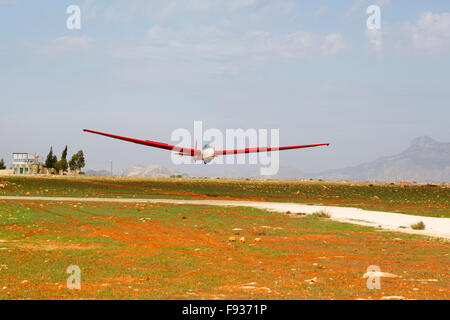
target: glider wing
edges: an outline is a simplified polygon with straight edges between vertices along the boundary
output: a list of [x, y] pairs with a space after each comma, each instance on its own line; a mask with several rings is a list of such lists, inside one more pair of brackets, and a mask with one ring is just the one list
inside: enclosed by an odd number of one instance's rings
[[199, 150], [175, 146], [164, 143], [146, 140], [142, 140], [125, 137], [115, 135], [91, 130], [84, 129], [83, 131], [86, 132], [100, 135], [116, 139], [134, 143], [152, 147], [173, 151], [185, 156], [193, 156], [202, 151]]
[[268, 147], [263, 148], [259, 147], [255, 148], [237, 149], [231, 150], [216, 150], [215, 153], [217, 155], [241, 154], [249, 153], [266, 152], [279, 151], [296, 149], [305, 148], [309, 148], [323, 146], [328, 146], [331, 144], [327, 143], [322, 144], [302, 145], [295, 146], [275, 147], [272, 148]]

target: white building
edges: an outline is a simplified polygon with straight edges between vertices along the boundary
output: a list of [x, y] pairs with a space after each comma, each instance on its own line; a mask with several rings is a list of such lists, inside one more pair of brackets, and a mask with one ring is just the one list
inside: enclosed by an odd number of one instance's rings
[[44, 169], [42, 161], [43, 161], [42, 157], [37, 154], [19, 153], [13, 153], [13, 161], [12, 166], [13, 174], [19, 174], [23, 175], [36, 174], [43, 173]]

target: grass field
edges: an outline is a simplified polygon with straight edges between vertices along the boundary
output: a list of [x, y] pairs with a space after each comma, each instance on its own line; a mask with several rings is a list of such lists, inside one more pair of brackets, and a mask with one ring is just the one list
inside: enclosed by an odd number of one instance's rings
[[[145, 205], [130, 205], [95, 203], [22, 203], [2, 201], [0, 205], [0, 299], [54, 299], [76, 299], [80, 298], [115, 299], [133, 298], [156, 299], [334, 299], [379, 298], [385, 296], [402, 296], [415, 299], [449, 298], [450, 279], [448, 274], [449, 248], [448, 242], [412, 236], [376, 231], [369, 228], [340, 223], [314, 217], [294, 217], [246, 208], [221, 208], [201, 206]], [[368, 290], [362, 277], [369, 265], [378, 265], [383, 271], [395, 274], [402, 278], [382, 279], [382, 290]], [[77, 264], [82, 270], [82, 287], [79, 291], [66, 289], [66, 267]], [[229, 241], [230, 237], [235, 237], [237, 241]], [[243, 236], [246, 242], [238, 241]]]
[[[0, 299], [286, 299], [379, 299], [389, 296], [402, 296], [408, 299], [450, 299], [449, 241], [382, 231], [371, 228], [335, 222], [324, 217], [288, 215], [249, 208], [225, 208], [203, 206], [156, 204], [13, 201], [0, 200]], [[380, 199], [372, 204], [375, 208], [389, 204], [398, 190], [419, 208], [429, 214], [437, 214], [428, 205], [427, 197], [439, 199], [432, 204], [440, 208], [439, 215], [448, 215], [447, 199], [440, 198], [448, 195], [448, 189], [437, 187], [374, 186], [325, 184], [326, 188], [317, 183], [267, 183], [267, 190], [258, 182], [162, 179], [150, 180], [7, 178], [2, 183], [8, 182], [3, 195], [26, 195], [141, 198], [157, 197], [194, 198], [224, 197], [281, 201], [300, 201], [295, 190], [311, 190], [310, 199], [332, 199], [332, 195], [353, 194], [354, 198], [340, 198], [347, 205], [378, 193]], [[379, 266], [381, 271], [395, 274], [399, 278], [381, 278], [381, 290], [368, 290], [363, 275], [371, 265]], [[81, 268], [81, 290], [68, 290], [66, 268], [75, 264]], [[400, 210], [400, 197], [394, 202]], [[243, 196], [238, 191], [242, 189], [248, 191]]]
[[206, 179], [141, 179], [119, 178], [94, 178], [90, 177], [66, 178], [0, 177], [0, 183], [7, 184], [6, 188], [0, 191], [0, 195], [14, 195], [88, 197], [153, 198], [204, 199], [238, 199], [289, 202], [357, 207], [370, 210], [387, 211], [437, 217], [450, 217], [450, 185], [385, 184], [353, 183], [337, 183], [314, 181], [299, 182], [295, 181], [257, 181]]

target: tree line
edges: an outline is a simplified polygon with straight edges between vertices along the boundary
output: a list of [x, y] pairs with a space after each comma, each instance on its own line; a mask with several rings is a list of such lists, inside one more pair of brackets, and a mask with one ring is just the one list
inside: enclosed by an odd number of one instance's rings
[[73, 171], [79, 171], [85, 167], [85, 160], [84, 155], [82, 149], [73, 155], [69, 162], [68, 160], [67, 162], [68, 147], [66, 146], [63, 151], [59, 161], [57, 157], [53, 152], [53, 148], [51, 147], [49, 152], [46, 158], [45, 165], [46, 169], [55, 169], [56, 172], [67, 172], [69, 168]]

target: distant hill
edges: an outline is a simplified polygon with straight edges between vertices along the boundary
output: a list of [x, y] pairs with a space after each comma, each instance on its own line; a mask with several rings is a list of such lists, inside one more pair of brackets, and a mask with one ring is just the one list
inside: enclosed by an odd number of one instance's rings
[[126, 170], [122, 174], [122, 176], [127, 177], [148, 177], [163, 178], [180, 175], [184, 175], [175, 170], [158, 165], [151, 165], [147, 167], [143, 166], [134, 166]]
[[85, 173], [86, 176], [110, 176], [111, 174], [111, 172], [110, 171], [102, 170], [86, 170]]
[[244, 177], [252, 178], [250, 179], [256, 179], [279, 180], [290, 180], [307, 179], [313, 176], [313, 174], [308, 174], [303, 172], [296, 168], [288, 166], [280, 166], [278, 173], [275, 175], [270, 176], [266, 176], [260, 175], [260, 170], [253, 171]]
[[383, 157], [371, 162], [352, 167], [327, 171], [314, 176], [315, 179], [334, 180], [373, 181], [406, 181], [429, 182], [450, 182], [450, 143], [444, 143], [438, 142], [429, 137], [424, 136], [414, 139], [409, 148], [397, 155], [388, 157]]
[[[351, 167], [340, 169], [335, 169], [315, 174], [305, 173], [295, 168], [282, 166], [276, 176], [261, 176], [258, 169], [247, 170], [238, 166], [218, 167], [204, 167], [194, 173], [190, 172], [191, 176], [206, 177], [267, 179], [295, 180], [312, 178], [333, 181], [343, 180], [356, 181], [375, 181], [379, 182], [392, 181], [440, 182], [450, 182], [450, 143], [444, 143], [438, 142], [428, 137], [420, 137], [413, 140], [409, 148], [395, 156], [382, 157], [374, 161]], [[168, 177], [180, 175], [187, 177], [188, 175], [179, 172], [159, 165], [146, 166], [134, 166], [124, 171], [121, 176], [130, 177]], [[87, 170], [85, 175], [109, 175], [110, 173], [104, 170], [100, 171]]]

